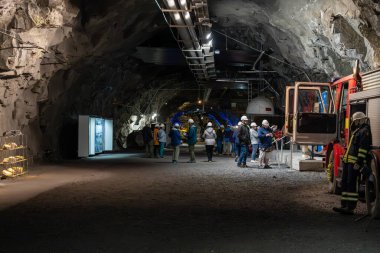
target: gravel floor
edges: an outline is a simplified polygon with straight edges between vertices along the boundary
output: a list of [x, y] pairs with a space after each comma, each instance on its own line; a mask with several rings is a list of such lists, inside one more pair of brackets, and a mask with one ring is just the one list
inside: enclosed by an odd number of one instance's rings
[[[331, 212], [331, 208], [339, 202], [338, 196], [326, 194], [327, 185], [324, 173], [290, 171], [285, 168], [278, 168], [263, 170], [255, 168], [237, 168], [232, 158], [216, 157], [213, 163], [203, 162], [205, 157], [199, 157], [197, 163], [191, 164], [186, 163], [187, 158], [182, 156], [180, 164], [172, 164], [169, 159], [149, 159], [120, 155], [103, 155], [92, 159], [64, 163], [59, 171], [82, 170], [81, 180], [76, 179], [41, 193], [37, 196], [16, 205], [0, 211], [0, 224], [1, 238], [0, 252], [265, 252], [380, 252], [380, 227], [378, 221], [373, 221], [369, 226], [369, 232], [364, 232], [368, 221], [354, 222], [354, 219], [365, 213], [364, 205], [360, 204], [356, 216], [342, 216]], [[83, 177], [83, 173], [91, 173], [95, 177]], [[17, 182], [10, 182], [6, 187], [11, 187]]]

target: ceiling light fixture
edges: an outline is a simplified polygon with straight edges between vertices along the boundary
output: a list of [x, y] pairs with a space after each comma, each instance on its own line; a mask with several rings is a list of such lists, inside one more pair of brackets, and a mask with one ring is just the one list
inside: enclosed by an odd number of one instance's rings
[[187, 19], [190, 19], [190, 15], [189, 12], [186, 12], [184, 16], [186, 20]]
[[180, 20], [180, 14], [179, 13], [175, 13], [174, 16], [176, 20]]
[[168, 6], [170, 7], [174, 7], [175, 5], [175, 4], [174, 0], [167, 0]]
[[206, 39], [209, 39], [211, 36], [211, 32], [206, 35]]
[[184, 6], [186, 5], [186, 0], [180, 0], [180, 4]]

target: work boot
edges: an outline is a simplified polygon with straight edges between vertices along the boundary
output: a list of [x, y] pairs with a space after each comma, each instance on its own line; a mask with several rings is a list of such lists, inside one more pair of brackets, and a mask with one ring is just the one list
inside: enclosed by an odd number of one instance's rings
[[348, 208], [349, 207], [333, 207], [333, 211], [337, 212], [341, 214], [349, 215], [353, 215], [353, 210]]

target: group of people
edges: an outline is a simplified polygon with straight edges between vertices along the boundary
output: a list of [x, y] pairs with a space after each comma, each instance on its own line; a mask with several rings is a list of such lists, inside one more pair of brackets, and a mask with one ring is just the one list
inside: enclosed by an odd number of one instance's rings
[[[248, 127], [249, 121], [248, 116], [242, 116], [237, 129], [234, 134], [236, 137], [235, 141], [236, 151], [237, 155], [235, 159], [238, 167], [247, 167], [247, 158], [251, 147], [252, 151], [251, 160], [252, 163], [258, 163], [260, 168], [271, 168], [269, 164], [269, 160], [273, 146], [272, 142], [273, 138], [273, 132], [276, 126], [271, 127], [267, 120], [262, 120], [262, 125], [260, 128], [254, 121]], [[258, 161], [256, 161], [257, 150], [259, 150], [259, 157]]]
[[[258, 163], [259, 167], [266, 168], [270, 168], [269, 161], [272, 149], [273, 129], [267, 120], [263, 120], [261, 128], [254, 122], [248, 125], [249, 121], [247, 116], [242, 116], [240, 121], [236, 127], [227, 126], [226, 128], [222, 125], [215, 131], [212, 122], [208, 122], [205, 129], [201, 135], [204, 140], [207, 157], [207, 162], [212, 162], [215, 149], [217, 154], [234, 155], [238, 167], [247, 167], [247, 159], [250, 149], [252, 153], [251, 158], [252, 163]], [[177, 163], [179, 158], [180, 148], [184, 138], [187, 143], [189, 151], [189, 158], [188, 163], [195, 163], [195, 145], [198, 139], [197, 133], [198, 131], [193, 119], [188, 120], [189, 126], [188, 131], [182, 136], [180, 131], [180, 127], [179, 123], [175, 123], [169, 133], [170, 143], [173, 149], [172, 162]], [[143, 128], [143, 134], [146, 150], [146, 157], [163, 157], [166, 140], [165, 124], [156, 124], [153, 134], [148, 125]], [[259, 158], [257, 162], [257, 152], [259, 149]]]
[[[164, 158], [164, 151], [167, 141], [167, 134], [165, 130], [165, 124], [156, 124], [154, 128], [153, 133], [148, 123], [142, 130], [143, 139], [145, 146], [145, 158]], [[179, 123], [175, 123], [169, 133], [170, 143], [173, 149], [172, 160], [173, 163], [177, 163], [179, 158], [180, 150], [180, 146], [183, 142], [181, 134], [179, 130], [180, 126]], [[188, 146], [189, 148], [190, 158], [189, 162], [194, 163], [195, 161], [195, 153], [194, 151], [197, 140], [197, 128], [192, 119], [189, 119], [189, 130], [187, 134], [186, 134]]]
[[150, 124], [146, 124], [142, 130], [143, 138], [145, 146], [145, 157], [150, 158], [154, 157], [157, 158], [159, 157], [162, 158], [164, 157], [164, 149], [166, 145], [166, 141], [167, 141], [165, 129], [165, 124], [156, 124], [153, 133], [149, 125]]

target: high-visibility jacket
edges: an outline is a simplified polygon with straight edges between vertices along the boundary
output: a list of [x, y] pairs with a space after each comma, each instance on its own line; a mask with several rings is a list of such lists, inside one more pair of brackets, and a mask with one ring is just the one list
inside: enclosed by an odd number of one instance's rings
[[348, 147], [343, 159], [344, 163], [350, 163], [354, 164], [357, 163], [360, 165], [362, 165], [366, 163], [368, 153], [372, 144], [372, 137], [370, 127], [368, 124], [363, 124], [361, 127], [354, 131], [350, 139]]

